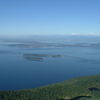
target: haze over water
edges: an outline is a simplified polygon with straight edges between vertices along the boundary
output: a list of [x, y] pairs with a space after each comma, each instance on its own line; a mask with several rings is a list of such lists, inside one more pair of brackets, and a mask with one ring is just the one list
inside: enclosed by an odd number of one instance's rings
[[73, 78], [82, 76], [99, 74], [100, 72], [100, 37], [92, 36], [58, 36], [52, 37], [49, 36], [45, 37], [33, 36], [33, 37], [26, 39], [28, 38], [20, 39], [16, 39], [16, 41], [9, 39], [2, 40], [0, 43], [0, 90], [8, 90], [25, 89], [38, 87], [50, 84], [59, 82]]

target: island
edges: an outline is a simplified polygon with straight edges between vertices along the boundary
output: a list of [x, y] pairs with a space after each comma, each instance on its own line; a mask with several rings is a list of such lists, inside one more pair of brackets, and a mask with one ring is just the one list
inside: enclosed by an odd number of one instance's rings
[[28, 60], [31, 61], [43, 61], [45, 57], [46, 59], [47, 57], [50, 58], [58, 58], [63, 56], [59, 54], [51, 54], [53, 55], [49, 54], [23, 54], [23, 57]]

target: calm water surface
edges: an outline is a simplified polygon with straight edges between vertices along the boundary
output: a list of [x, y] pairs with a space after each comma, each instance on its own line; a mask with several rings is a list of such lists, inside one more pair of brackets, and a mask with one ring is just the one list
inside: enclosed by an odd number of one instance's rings
[[[100, 48], [98, 47], [84, 47], [76, 46], [60, 47], [56, 47], [48, 48], [50, 47], [44, 48], [25, 48], [13, 47], [5, 46], [1, 45], [0, 48], [0, 90], [8, 90], [25, 89], [37, 87], [47, 85], [53, 83], [55, 83], [66, 80], [76, 77], [84, 76], [89, 75], [99, 74], [100, 72]], [[23, 54], [27, 54], [25, 53], [38, 54], [50, 54], [48, 55], [59, 54], [63, 56], [58, 58], [53, 58], [45, 57], [43, 61], [30, 61], [24, 58], [23, 55]]]

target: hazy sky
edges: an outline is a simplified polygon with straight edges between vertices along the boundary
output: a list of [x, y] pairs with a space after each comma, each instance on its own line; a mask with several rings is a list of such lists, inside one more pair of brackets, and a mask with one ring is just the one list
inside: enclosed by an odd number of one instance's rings
[[30, 34], [28, 35], [41, 34], [82, 34], [94, 33], [99, 34], [100, 32], [100, 0], [0, 0], [0, 35], [25, 35]]

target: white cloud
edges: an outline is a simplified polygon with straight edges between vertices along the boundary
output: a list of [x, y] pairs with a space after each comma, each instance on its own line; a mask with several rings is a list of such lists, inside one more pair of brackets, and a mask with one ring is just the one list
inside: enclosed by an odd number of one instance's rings
[[100, 36], [100, 33], [96, 33], [90, 32], [92, 33], [70, 33], [67, 35], [71, 35], [75, 36], [79, 35], [84, 36]]

